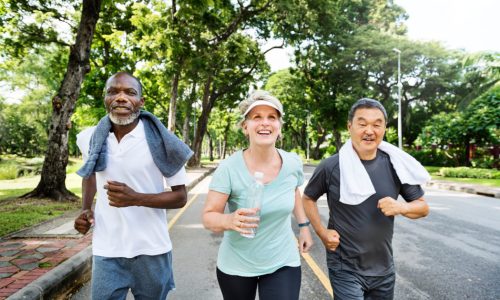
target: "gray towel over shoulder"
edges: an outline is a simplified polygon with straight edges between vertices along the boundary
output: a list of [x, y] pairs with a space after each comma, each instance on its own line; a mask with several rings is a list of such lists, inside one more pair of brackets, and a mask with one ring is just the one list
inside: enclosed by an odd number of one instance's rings
[[[147, 143], [155, 163], [161, 172], [166, 177], [170, 177], [176, 174], [185, 164], [189, 158], [193, 155], [193, 151], [184, 143], [164, 126], [159, 119], [152, 114], [146, 111], [141, 111], [139, 118], [143, 121]], [[107, 148], [106, 141], [112, 126], [111, 122], [107, 114], [99, 122], [90, 140], [88, 159], [82, 167], [76, 173], [86, 179], [95, 172], [103, 171], [106, 167], [107, 163]]]

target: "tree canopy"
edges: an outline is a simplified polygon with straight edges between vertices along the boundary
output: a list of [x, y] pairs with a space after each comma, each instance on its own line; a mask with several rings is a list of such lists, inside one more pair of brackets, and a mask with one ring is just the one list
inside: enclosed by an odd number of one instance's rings
[[[378, 99], [386, 106], [388, 113], [388, 141], [394, 141], [397, 119], [397, 56], [393, 48], [401, 50], [403, 138], [407, 146], [436, 143], [448, 143], [455, 133], [436, 135], [433, 141], [426, 142], [422, 130], [446, 131], [439, 120], [447, 120], [466, 131], [472, 141], [485, 144], [498, 143], [498, 125], [489, 117], [499, 114], [493, 95], [499, 79], [499, 53], [473, 53], [447, 49], [437, 42], [414, 42], [406, 36], [406, 12], [391, 0], [362, 1], [324, 0], [164, 1], [156, 0], [83, 1], [0, 0], [0, 81], [5, 88], [23, 92], [19, 100], [1, 101], [0, 124], [0, 154], [9, 153], [26, 156], [52, 156], [52, 165], [61, 170], [66, 166], [68, 154], [78, 155], [74, 136], [83, 128], [94, 125], [106, 114], [102, 100], [105, 80], [116, 71], [129, 71], [141, 79], [146, 99], [146, 109], [154, 113], [196, 152], [188, 165], [200, 165], [202, 153], [216, 153], [221, 157], [243, 145], [244, 141], [237, 127], [237, 105], [252, 88], [265, 88], [282, 100], [286, 112], [281, 147], [303, 153], [311, 149], [311, 156], [319, 159], [336, 151], [342, 144], [347, 121], [347, 112], [352, 103], [363, 96]], [[295, 52], [289, 68], [271, 74], [264, 54], [285, 46]], [[271, 39], [275, 47], [263, 48]]]

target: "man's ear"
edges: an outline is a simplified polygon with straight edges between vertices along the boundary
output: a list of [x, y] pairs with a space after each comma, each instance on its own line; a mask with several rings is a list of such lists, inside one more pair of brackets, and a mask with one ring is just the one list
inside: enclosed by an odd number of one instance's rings
[[145, 99], [146, 98], [142, 97], [140, 99], [141, 104], [141, 108], [143, 108], [144, 107]]

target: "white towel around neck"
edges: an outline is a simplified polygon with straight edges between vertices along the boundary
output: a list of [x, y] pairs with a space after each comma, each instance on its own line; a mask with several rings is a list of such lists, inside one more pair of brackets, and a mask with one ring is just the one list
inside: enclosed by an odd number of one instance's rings
[[[376, 192], [369, 176], [359, 157], [354, 149], [350, 138], [341, 148], [339, 152], [340, 184], [340, 202], [351, 205], [358, 205], [367, 199]], [[392, 164], [401, 182], [405, 184], [420, 185], [424, 184], [431, 179], [430, 175], [422, 165], [413, 157], [392, 144], [382, 141], [378, 148], [389, 155]]]

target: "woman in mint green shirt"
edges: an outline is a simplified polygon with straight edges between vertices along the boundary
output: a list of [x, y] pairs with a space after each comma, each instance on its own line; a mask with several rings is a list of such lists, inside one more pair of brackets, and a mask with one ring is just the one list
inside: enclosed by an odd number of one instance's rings
[[[300, 252], [307, 252], [312, 244], [312, 240], [298, 187], [304, 182], [301, 159], [296, 155], [276, 148], [276, 141], [281, 133], [283, 109], [279, 100], [264, 91], [256, 91], [240, 104], [243, 120], [241, 124], [243, 131], [249, 140], [249, 147], [234, 154], [222, 162], [213, 176], [203, 214], [203, 223], [206, 228], [214, 232], [224, 232], [224, 237], [219, 249], [217, 264], [217, 278], [225, 300], [255, 299], [258, 287], [260, 300], [291, 299], [298, 299], [301, 281]], [[248, 187], [253, 183], [255, 171], [263, 173], [264, 192], [261, 201], [260, 221], [255, 215], [258, 209], [246, 206]], [[292, 212], [299, 224], [300, 231], [298, 246], [291, 225], [291, 216]], [[251, 228], [256, 228], [255, 238], [248, 238], [241, 235], [250, 233]], [[230, 213], [223, 213], [227, 203]]]

